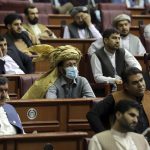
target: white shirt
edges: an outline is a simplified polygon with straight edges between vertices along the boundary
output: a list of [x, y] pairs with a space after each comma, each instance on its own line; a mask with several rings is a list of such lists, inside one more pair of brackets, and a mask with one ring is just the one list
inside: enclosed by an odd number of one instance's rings
[[[93, 53], [91, 57], [90, 63], [91, 61], [91, 66], [94, 78], [96, 83], [115, 83], [115, 80], [120, 78], [118, 77], [120, 76], [116, 76], [116, 78], [109, 77], [103, 76], [102, 68], [101, 63], [95, 53]], [[125, 49], [125, 60], [126, 64], [130, 67], [130, 66], [140, 68], [138, 69], [142, 70], [141, 65], [139, 63], [132, 54]], [[106, 55], [108, 56], [111, 62], [114, 67], [115, 71], [116, 69], [115, 58], [115, 54], [116, 53], [112, 54], [109, 52], [105, 50]]]
[[125, 37], [121, 37], [120, 43], [120, 47], [126, 49], [135, 56], [143, 56], [146, 52], [145, 48], [144, 47], [139, 38], [138, 37], [137, 41], [138, 39], [137, 44], [135, 47], [137, 48], [133, 49], [135, 48], [131, 49], [130, 44], [132, 44], [130, 40], [132, 40], [129, 36], [129, 35]]
[[144, 37], [146, 38], [150, 38], [150, 24], [149, 24], [145, 26], [144, 31]]
[[6, 74], [24, 74], [24, 73], [13, 59], [8, 55], [7, 55], [2, 58], [0, 58], [1, 59], [4, 61], [5, 61], [4, 67], [6, 72]]
[[[132, 138], [129, 133], [121, 133], [116, 131], [112, 129], [111, 130], [112, 134], [116, 144], [119, 150], [137, 150], [136, 146]], [[99, 142], [98, 141], [97, 137], [95, 136], [93, 136], [93, 137], [90, 141], [89, 145], [88, 150], [103, 150]]]
[[[101, 34], [100, 33], [93, 24], [89, 27], [89, 29], [91, 32], [93, 36], [93, 37], [97, 39], [102, 38]], [[78, 32], [80, 39], [86, 39], [90, 37], [87, 37], [87, 35], [84, 29], [78, 29]], [[68, 39], [70, 39], [71, 38], [70, 33], [67, 25], [64, 29], [64, 33], [63, 38]]]
[[16, 134], [16, 130], [15, 127], [14, 127], [9, 123], [6, 113], [3, 108], [4, 107], [0, 107], [0, 135], [15, 135]]

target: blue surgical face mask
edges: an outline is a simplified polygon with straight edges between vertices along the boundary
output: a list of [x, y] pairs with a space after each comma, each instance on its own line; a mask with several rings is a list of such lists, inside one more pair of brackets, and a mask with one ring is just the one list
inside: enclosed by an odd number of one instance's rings
[[70, 79], [75, 80], [73, 79], [77, 78], [78, 74], [78, 70], [76, 66], [71, 66], [73, 67], [66, 67], [65, 69], [66, 75], [65, 76]]

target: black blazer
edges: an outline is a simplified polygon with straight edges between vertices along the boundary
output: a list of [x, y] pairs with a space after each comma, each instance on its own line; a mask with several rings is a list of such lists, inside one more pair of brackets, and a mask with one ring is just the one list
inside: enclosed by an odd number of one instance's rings
[[[16, 47], [12, 46], [10, 47], [8, 47], [8, 51], [7, 53], [17, 64], [20, 68], [20, 69], [24, 71], [24, 73], [29, 74], [29, 73], [33, 73], [33, 68], [32, 59], [28, 56], [17, 49]], [[4, 66], [5, 62], [1, 60], [0, 61], [0, 74], [4, 74], [5, 72]]]

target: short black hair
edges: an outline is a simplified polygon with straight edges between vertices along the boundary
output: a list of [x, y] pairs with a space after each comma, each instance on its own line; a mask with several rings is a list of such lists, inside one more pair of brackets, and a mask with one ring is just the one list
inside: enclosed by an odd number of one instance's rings
[[36, 6], [32, 5], [28, 5], [24, 10], [24, 14], [27, 16], [29, 14], [28, 9], [32, 9], [37, 8]]
[[139, 103], [135, 100], [130, 100], [122, 99], [124, 100], [120, 100], [120, 101], [116, 103], [114, 111], [115, 113], [119, 111], [119, 112], [124, 113], [130, 109], [133, 108], [137, 109], [140, 113], [141, 109], [141, 107]]
[[16, 13], [10, 13], [12, 14], [8, 14], [4, 19], [4, 23], [7, 28], [7, 25], [10, 25], [14, 22], [13, 21], [17, 20], [21, 20], [22, 23], [23, 21], [23, 17], [20, 15]]
[[122, 74], [121, 76], [122, 78], [123, 83], [128, 83], [129, 81], [129, 77], [133, 75], [140, 74], [144, 75], [143, 74], [142, 71], [139, 69], [135, 67], [130, 67], [126, 68], [126, 69]]
[[1, 35], [0, 35], [0, 41], [3, 41], [7, 39], [3, 36]]
[[103, 33], [103, 40], [105, 38], [109, 38], [111, 35], [117, 33], [115, 34], [120, 34], [120, 33], [117, 29], [113, 28], [110, 28], [106, 29]]
[[0, 85], [6, 85], [4, 84], [8, 83], [8, 79], [6, 77], [2, 76], [0, 76]]

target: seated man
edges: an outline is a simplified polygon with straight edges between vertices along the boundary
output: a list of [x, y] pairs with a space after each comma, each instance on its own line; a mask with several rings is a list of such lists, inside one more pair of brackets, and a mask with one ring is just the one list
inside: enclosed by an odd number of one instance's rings
[[28, 23], [24, 24], [23, 25], [24, 29], [33, 35], [35, 35], [39, 40], [42, 39], [52, 39], [56, 38], [55, 34], [49, 29], [45, 26], [46, 25], [40, 24], [38, 23], [39, 15], [38, 9], [34, 6], [33, 5], [29, 5], [24, 11], [24, 13], [27, 19]]
[[33, 71], [32, 59], [28, 56], [17, 49], [15, 49], [17, 48], [12, 46], [8, 48], [7, 47], [7, 43], [6, 38], [5, 38], [0, 35], [0, 74], [17, 74], [32, 73]]
[[122, 73], [127, 66], [130, 66], [139, 68], [141, 71], [141, 67], [140, 65], [133, 55], [128, 51], [125, 49], [120, 48], [120, 33], [115, 29], [106, 29], [103, 34], [103, 39], [104, 47], [103, 47], [100, 49], [96, 50], [96, 52], [92, 54], [91, 59], [91, 66], [94, 78], [97, 83], [107, 83], [118, 84], [122, 83], [121, 76]]
[[144, 31], [144, 37], [146, 38], [150, 38], [150, 24], [149, 24], [145, 26]]
[[76, 38], [85, 39], [94, 38], [98, 39], [101, 38], [101, 34], [100, 33], [92, 23], [91, 21], [91, 17], [88, 13], [87, 7], [84, 7], [80, 6], [78, 7], [74, 7], [71, 11], [70, 13], [73, 18], [74, 21], [72, 23], [65, 27], [64, 31], [64, 35], [63, 37], [68, 39], [72, 38]]
[[125, 0], [125, 2], [128, 8], [144, 8], [144, 4], [145, 0]]
[[21, 121], [20, 120], [19, 116], [16, 111], [14, 107], [11, 105], [6, 103], [6, 100], [8, 96], [8, 82], [7, 78], [3, 77], [0, 77], [0, 126], [1, 124], [0, 131], [0, 135], [8, 135], [23, 134], [24, 132]]
[[[94, 106], [87, 114], [87, 118], [90, 124], [92, 129], [96, 132], [100, 132], [106, 130], [106, 124], [108, 128], [109, 122], [107, 119], [110, 117], [114, 110], [115, 103], [123, 99], [133, 100], [138, 102], [142, 106], [142, 110], [140, 115], [138, 124], [135, 129], [135, 130], [137, 133], [141, 133], [146, 129], [149, 127], [150, 121], [150, 117], [149, 113], [150, 107], [149, 103], [150, 91], [146, 91], [145, 81], [144, 80], [142, 72], [138, 68], [132, 67], [130, 68], [128, 68], [124, 73], [122, 77], [123, 83], [123, 89], [124, 90], [115, 92], [105, 98], [101, 101], [94, 105]], [[103, 123], [103, 122], [105, 118], [105, 127]]]
[[[129, 16], [125, 14], [121, 14], [117, 16], [116, 16], [113, 21], [113, 23], [112, 23], [115, 28], [120, 32], [120, 47], [126, 49], [132, 54], [135, 56], [143, 56], [146, 52], [146, 51], [143, 45], [140, 40], [137, 36], [132, 34], [131, 32], [130, 34], [131, 20], [130, 16]], [[103, 40], [101, 39], [96, 40], [98, 41], [93, 42], [89, 48], [88, 53], [90, 55], [98, 49], [100, 49], [103, 45]]]
[[122, 149], [127, 150], [131, 149], [132, 150], [150, 150], [150, 147], [143, 135], [139, 134], [133, 132], [137, 125], [140, 114], [141, 108], [139, 104], [135, 101], [127, 100], [121, 100], [121, 101], [117, 103], [114, 109], [115, 110], [115, 114], [114, 115], [115, 121], [112, 126], [111, 129], [94, 135], [90, 141], [88, 150], [117, 150]]
[[9, 14], [5, 17], [4, 22], [5, 26], [7, 27], [8, 31], [5, 36], [7, 41], [8, 47], [11, 46], [17, 47], [16, 48], [24, 53], [28, 54], [29, 55], [33, 55], [28, 51], [28, 47], [33, 46], [31, 45], [36, 44], [38, 43], [36, 38], [29, 33], [23, 30], [22, 24], [23, 20], [23, 19], [20, 15], [14, 13], [10, 14]]
[[[91, 97], [95, 97], [93, 91], [88, 82], [84, 77], [78, 76], [78, 69], [77, 67], [79, 62], [81, 58], [81, 53], [78, 49], [74, 47], [69, 45], [56, 47], [56, 48], [47, 45], [44, 49], [42, 45], [41, 48], [41, 52], [40, 56], [42, 56], [49, 60], [50, 64], [51, 62], [51, 67], [49, 72], [44, 75], [32, 85], [32, 87], [25, 94], [22, 99], [39, 98], [44, 98], [46, 95], [46, 98], [74, 98]], [[40, 45], [38, 45], [34, 48], [36, 49], [40, 47]], [[44, 54], [43, 50], [44, 51], [46, 52]]]
[[53, 5], [54, 13], [63, 14], [68, 14], [73, 7], [73, 5], [70, 1], [66, 0], [50, 0]]

